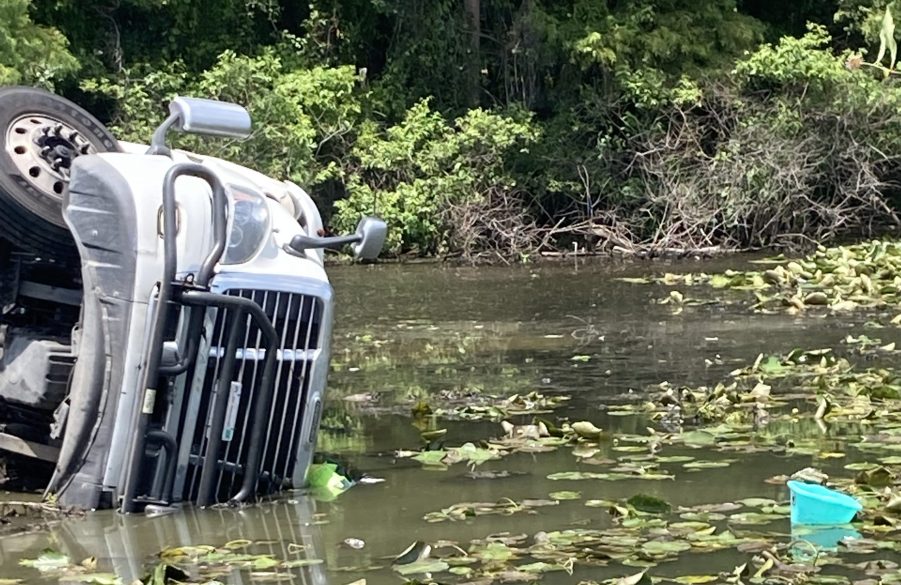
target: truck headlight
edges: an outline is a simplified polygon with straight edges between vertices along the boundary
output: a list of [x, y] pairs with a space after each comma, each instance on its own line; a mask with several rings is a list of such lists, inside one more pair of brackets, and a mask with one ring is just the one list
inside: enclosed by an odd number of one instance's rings
[[264, 197], [260, 194], [231, 185], [232, 201], [232, 225], [223, 264], [240, 264], [248, 261], [259, 251], [270, 231], [270, 219], [268, 207]]

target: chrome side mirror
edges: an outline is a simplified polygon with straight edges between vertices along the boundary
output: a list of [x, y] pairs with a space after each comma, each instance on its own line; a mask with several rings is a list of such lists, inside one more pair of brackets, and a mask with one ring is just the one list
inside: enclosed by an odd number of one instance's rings
[[357, 224], [356, 235], [360, 238], [358, 242], [352, 245], [353, 254], [355, 259], [360, 260], [375, 260], [381, 252], [386, 240], [387, 232], [387, 223], [380, 219], [375, 217], [365, 217]]
[[181, 132], [214, 136], [241, 138], [248, 138], [252, 131], [251, 117], [245, 108], [236, 104], [207, 99], [183, 97], [176, 97], [169, 105], [170, 115], [177, 117], [174, 127]]
[[365, 217], [358, 223], [356, 231], [353, 235], [325, 237], [314, 237], [301, 234], [293, 237], [290, 243], [286, 244], [283, 248], [288, 253], [299, 256], [303, 256], [303, 252], [308, 249], [326, 248], [331, 249], [338, 249], [345, 245], [351, 244], [355, 260], [375, 260], [382, 250], [387, 236], [387, 224], [381, 219], [374, 217]]
[[171, 152], [165, 143], [166, 133], [172, 128], [185, 133], [244, 139], [252, 134], [252, 122], [248, 111], [240, 105], [227, 102], [198, 98], [183, 97], [178, 96], [169, 105], [170, 115], [154, 132], [148, 154], [160, 154], [167, 155]]

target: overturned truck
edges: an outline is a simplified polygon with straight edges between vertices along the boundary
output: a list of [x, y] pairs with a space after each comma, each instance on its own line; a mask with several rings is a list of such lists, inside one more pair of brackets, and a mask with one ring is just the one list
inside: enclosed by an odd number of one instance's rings
[[60, 97], [31, 87], [0, 87], [0, 329], [0, 451], [52, 463], [44, 497], [80, 509], [116, 508], [137, 513], [152, 505], [239, 503], [302, 484], [315, 446], [328, 365], [333, 309], [332, 290], [324, 268], [324, 249], [350, 246], [356, 259], [374, 259], [385, 241], [386, 225], [375, 217], [362, 218], [355, 234], [324, 238], [322, 220], [314, 201], [296, 184], [276, 180], [234, 163], [168, 148], [167, 132], [178, 131], [216, 137], [246, 138], [252, 130], [248, 112], [235, 104], [179, 97], [170, 104], [170, 113], [147, 145], [120, 143], [88, 112]]

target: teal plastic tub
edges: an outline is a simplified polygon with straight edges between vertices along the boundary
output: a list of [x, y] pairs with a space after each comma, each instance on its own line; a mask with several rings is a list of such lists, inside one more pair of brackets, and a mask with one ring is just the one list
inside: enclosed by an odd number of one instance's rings
[[[814, 546], [816, 550], [836, 550], [840, 542], [844, 540], [856, 540], [862, 538], [861, 534], [850, 524], [845, 525], [813, 526], [792, 525], [791, 536], [793, 541], [805, 541]], [[798, 550], [801, 551], [806, 547], [799, 547]]]
[[862, 508], [861, 504], [853, 497], [819, 485], [791, 480], [786, 483], [791, 493], [791, 523], [801, 525], [840, 525], [849, 523]]

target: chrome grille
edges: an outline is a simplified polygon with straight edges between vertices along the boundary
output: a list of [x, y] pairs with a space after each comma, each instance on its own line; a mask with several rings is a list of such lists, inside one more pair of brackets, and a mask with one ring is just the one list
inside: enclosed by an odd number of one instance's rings
[[[301, 441], [301, 425], [306, 407], [314, 352], [320, 346], [322, 302], [314, 296], [286, 292], [246, 289], [232, 289], [222, 293], [251, 299], [259, 305], [270, 319], [280, 339], [278, 350], [275, 381], [262, 455], [258, 492], [265, 494], [278, 490], [291, 478], [298, 448]], [[265, 355], [262, 332], [249, 316], [244, 316], [243, 331], [236, 358], [222, 443], [218, 455], [218, 476], [213, 499], [223, 502], [239, 490], [249, 452], [250, 428], [254, 415], [255, 400], [259, 393]], [[186, 486], [186, 499], [197, 499], [203, 462], [201, 456], [206, 450], [212, 407], [225, 356], [226, 332], [235, 314], [228, 309], [217, 313], [210, 339], [209, 358], [200, 399], [198, 424], [194, 428]]]

